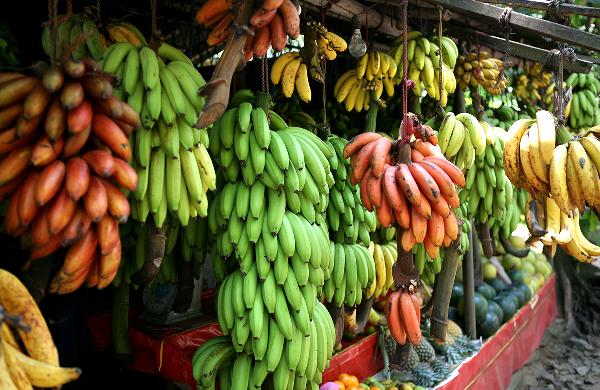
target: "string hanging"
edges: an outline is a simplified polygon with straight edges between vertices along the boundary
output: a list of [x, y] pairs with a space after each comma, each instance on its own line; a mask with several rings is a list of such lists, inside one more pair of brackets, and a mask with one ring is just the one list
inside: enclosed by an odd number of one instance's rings
[[408, 62], [407, 53], [408, 41], [407, 43], [408, 29], [407, 13], [408, 5], [408, 0], [403, 0], [402, 19], [403, 42], [402, 69], [403, 72], [402, 77], [402, 110], [403, 118], [401, 122], [401, 127], [399, 130], [399, 135], [403, 141], [407, 141], [409, 135], [407, 134], [408, 124], [407, 122], [408, 118], [407, 96], [408, 92], [407, 78], [408, 72]]
[[438, 30], [439, 57], [439, 67], [438, 72], [439, 78], [438, 76], [439, 82], [439, 98], [437, 102], [438, 116], [444, 116], [444, 110], [442, 106], [442, 99], [443, 77], [443, 63], [441, 47], [442, 43], [442, 39], [443, 25], [442, 26], [443, 8], [440, 6], [438, 6], [439, 19]]
[[262, 92], [269, 94], [269, 88], [268, 73], [269, 75], [268, 69], [268, 65], [266, 55], [261, 58], [261, 79], [262, 83], [261, 88]]
[[156, 22], [157, 4], [157, 0], [151, 0], [151, 31], [152, 37], [156, 37], [158, 34], [157, 24]]

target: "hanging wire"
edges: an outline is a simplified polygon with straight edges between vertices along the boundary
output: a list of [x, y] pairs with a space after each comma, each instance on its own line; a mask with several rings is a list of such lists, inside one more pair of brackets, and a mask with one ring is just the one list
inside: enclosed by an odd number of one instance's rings
[[513, 11], [511, 7], [505, 7], [502, 14], [499, 18], [499, 22], [504, 29], [505, 35], [505, 47], [504, 54], [502, 60], [502, 67], [496, 81], [495, 87], [498, 87], [501, 79], [502, 81], [505, 77], [505, 69], [512, 66], [510, 59], [511, 48], [510, 41], [510, 37], [512, 30], [510, 23], [510, 17]]
[[407, 49], [408, 45], [407, 39], [408, 33], [408, 23], [407, 16], [408, 4], [408, 0], [403, 0], [402, 20], [403, 34], [403, 79], [402, 84], [403, 88], [402, 93], [402, 109], [403, 119], [401, 123], [401, 129], [399, 129], [399, 135], [403, 140], [407, 140], [408, 116], [408, 105], [407, 101], [408, 87], [407, 83], [408, 67]]
[[261, 70], [262, 92], [269, 94], [269, 90], [268, 71], [268, 64], [267, 60], [266, 55], [261, 58]]
[[151, 29], [152, 37], [157, 37], [158, 33], [157, 25], [156, 21], [157, 15], [156, 16], [157, 10], [157, 0], [151, 0]]
[[574, 49], [561, 42], [559, 43], [558, 58], [558, 72], [556, 84], [555, 107], [555, 115], [558, 121], [559, 125], [564, 125], [566, 121], [564, 114], [566, 104], [565, 100], [566, 100], [565, 92], [563, 87], [564, 71], [564, 63], [565, 59], [571, 62], [575, 62], [577, 58]]
[[444, 110], [442, 106], [442, 99], [443, 77], [443, 65], [441, 45], [442, 45], [442, 41], [443, 21], [442, 22], [443, 14], [443, 7], [438, 6], [439, 20], [438, 28], [439, 60], [439, 72], [438, 70], [439, 78], [438, 76], [439, 82], [439, 98], [437, 104], [438, 111], [438, 115], [443, 116]]

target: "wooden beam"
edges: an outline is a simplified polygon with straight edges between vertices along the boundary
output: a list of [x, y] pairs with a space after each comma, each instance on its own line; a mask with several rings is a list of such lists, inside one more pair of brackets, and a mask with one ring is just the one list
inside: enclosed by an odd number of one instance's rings
[[[510, 15], [509, 24], [513, 27], [526, 31], [537, 34], [572, 45], [595, 51], [600, 51], [600, 40], [597, 35], [581, 31], [555, 23], [526, 15], [513, 11]], [[504, 9], [503, 8], [473, 0], [426, 0], [427, 2], [444, 7], [462, 14], [478, 17], [482, 17], [496, 21], [500, 27], [499, 19], [503, 15]]]
[[[472, 41], [476, 40], [481, 44], [502, 52], [506, 51], [506, 42], [504, 38], [492, 36], [470, 29], [456, 26], [448, 23], [446, 26], [451, 36], [464, 40]], [[549, 51], [525, 44], [512, 41], [509, 41], [509, 53], [514, 56], [538, 62], [545, 64], [550, 55]], [[578, 58], [575, 63], [565, 62], [564, 69], [570, 72], [583, 73], [589, 72], [594, 63], [584, 60]]]
[[[341, 0], [337, 2], [330, 2], [331, 7], [326, 11], [326, 16], [332, 16], [350, 22], [354, 15], [360, 15], [360, 23], [364, 28], [365, 22], [365, 12], [368, 8], [368, 19], [369, 33], [380, 33], [396, 38], [403, 32], [397, 28], [397, 20], [385, 15], [374, 9], [370, 9], [358, 1], [354, 0]], [[305, 0], [305, 4], [311, 6], [310, 8], [318, 10], [327, 3], [321, 0]], [[390, 4], [389, 7], [395, 7], [399, 4]]]
[[[542, 0], [478, 0], [485, 3], [508, 5], [514, 7], [520, 7], [546, 11], [551, 7], [550, 2]], [[577, 15], [593, 17], [600, 17], [600, 8], [596, 7], [581, 6], [564, 3], [560, 3], [557, 7], [557, 13], [560, 15]]]

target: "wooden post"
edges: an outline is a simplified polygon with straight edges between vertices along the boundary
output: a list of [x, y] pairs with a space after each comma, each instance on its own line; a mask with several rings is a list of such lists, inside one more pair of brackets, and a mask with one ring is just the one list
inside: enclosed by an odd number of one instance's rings
[[[468, 336], [472, 338], [476, 338], [476, 320], [475, 315], [474, 292], [473, 252], [473, 249], [475, 245], [474, 234], [473, 228], [469, 234], [470, 247], [469, 249], [463, 258], [463, 277], [464, 299], [464, 315], [465, 329]], [[471, 219], [471, 226], [475, 226], [474, 221]]]
[[446, 337], [448, 313], [449, 304], [452, 292], [452, 289], [458, 265], [458, 257], [459, 253], [458, 248], [460, 244], [460, 239], [456, 239], [445, 251], [444, 258], [441, 270], [436, 279], [435, 292], [433, 299], [433, 305], [431, 318], [430, 335], [437, 341], [444, 342]]

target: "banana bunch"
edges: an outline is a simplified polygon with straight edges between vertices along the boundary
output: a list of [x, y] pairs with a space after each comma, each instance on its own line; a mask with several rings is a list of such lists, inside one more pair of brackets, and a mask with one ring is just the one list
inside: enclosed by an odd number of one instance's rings
[[[276, 51], [284, 50], [288, 37], [295, 40], [300, 32], [300, 22], [299, 13], [291, 0], [266, 0], [258, 7], [254, 11], [250, 18], [250, 27], [254, 34], [247, 37], [244, 49], [244, 54], [247, 62], [254, 57], [260, 58], [265, 56], [270, 46]], [[233, 3], [231, 0], [208, 0], [196, 13], [195, 20], [206, 28], [210, 28], [211, 32], [206, 40], [209, 46], [221, 45], [236, 29], [235, 19], [236, 15], [231, 8]]]
[[466, 217], [475, 219], [479, 223], [487, 222], [495, 238], [500, 231], [507, 239], [520, 221], [521, 209], [516, 205], [517, 191], [504, 173], [503, 148], [503, 140], [501, 136], [504, 131], [498, 128], [493, 128], [485, 122], [481, 122], [487, 138], [483, 154], [477, 157], [474, 164], [467, 172], [465, 190], [459, 193], [460, 201], [467, 204]]
[[[526, 63], [524, 67], [524, 72], [517, 77], [517, 83], [515, 89], [515, 96], [530, 105], [538, 105], [543, 99], [540, 93], [543, 90], [549, 87], [552, 80], [552, 73], [543, 71], [541, 64], [536, 62], [532, 64]], [[548, 100], [546, 104], [551, 103]]]
[[308, 75], [308, 68], [299, 52], [287, 52], [278, 57], [272, 66], [270, 74], [271, 82], [275, 85], [281, 84], [281, 90], [286, 98], [290, 98], [295, 90], [303, 102], [311, 102], [311, 92]]
[[457, 166], [464, 172], [470, 169], [475, 162], [476, 158], [481, 158], [486, 152], [487, 135], [485, 129], [473, 115], [466, 113], [462, 113], [455, 115], [449, 111], [445, 116], [439, 128], [438, 135], [438, 141], [442, 154]]
[[[375, 283], [376, 265], [373, 256], [365, 246], [358, 244], [343, 244], [330, 242], [330, 257], [333, 261], [333, 268], [331, 272], [331, 276], [325, 280], [323, 291], [326, 300], [333, 303], [337, 306], [345, 305], [351, 307], [359, 305], [363, 299], [363, 293], [366, 297], [367, 292], [371, 291], [371, 297], [378, 286], [381, 291], [385, 282], [385, 277], [377, 283]], [[385, 264], [380, 264], [384, 266], [383, 270], [385, 273]]]
[[78, 62], [66, 60], [62, 67], [42, 64], [40, 78], [20, 73], [0, 73], [0, 137], [2, 141], [0, 164], [0, 184], [3, 196], [10, 197], [5, 213], [4, 232], [14, 237], [28, 237], [23, 243], [23, 248], [29, 251], [32, 260], [49, 256], [63, 247], [67, 248], [62, 266], [50, 284], [50, 292], [66, 293], [74, 291], [86, 281], [88, 286], [106, 287], [117, 273], [121, 258], [121, 243], [118, 226], [128, 220], [131, 209], [123, 190], [132, 191], [136, 189], [138, 180], [136, 172], [129, 164], [131, 149], [128, 138], [140, 124], [139, 114], [112, 94], [111, 76], [98, 71], [98, 64], [88, 58]]
[[186, 227], [190, 218], [206, 216], [208, 207], [207, 191], [216, 189], [215, 170], [207, 150], [209, 142], [207, 129], [195, 129], [197, 116], [204, 104], [204, 98], [199, 96], [197, 92], [206, 82], [186, 56], [179, 50], [164, 42], [155, 51], [144, 45], [138, 47], [128, 42], [119, 42], [109, 47], [102, 62], [104, 71], [115, 74], [121, 82], [116, 89], [141, 116], [142, 126], [134, 138], [135, 167], [140, 178], [140, 184], [134, 194], [136, 201], [134, 218], [144, 223], [152, 213], [156, 227], [161, 227], [169, 212], [178, 217], [182, 225]]
[[397, 257], [397, 246], [396, 241], [392, 239], [388, 242], [379, 244], [372, 241], [369, 246], [369, 251], [373, 257], [375, 265], [375, 279], [370, 288], [366, 290], [365, 295], [367, 299], [373, 296], [376, 298], [386, 296], [388, 292], [394, 285], [392, 269], [393, 265], [396, 261]]
[[112, 43], [129, 43], [137, 47], [148, 44], [146, 39], [137, 27], [130, 23], [125, 21], [116, 21], [108, 24], [105, 30], [109, 40]]
[[[408, 68], [407, 77], [415, 83], [413, 90], [416, 96], [420, 97], [424, 89], [430, 98], [440, 101], [442, 107], [447, 106], [448, 94], [454, 93], [456, 86], [456, 79], [453, 72], [458, 56], [458, 49], [453, 40], [447, 37], [443, 37], [440, 43], [437, 38], [429, 40], [418, 31], [409, 31], [407, 39], [408, 44], [407, 51]], [[398, 65], [398, 70], [394, 83], [401, 84], [403, 75], [403, 38], [399, 37], [394, 43], [390, 54]], [[440, 71], [442, 78], [442, 89], [440, 90], [439, 85]], [[440, 55], [442, 61], [440, 66]]]
[[374, 78], [369, 81], [366, 77], [358, 78], [357, 71], [353, 69], [346, 72], [337, 80], [334, 89], [334, 96], [339, 103], [344, 105], [345, 109], [349, 112], [353, 110], [360, 113], [363, 110], [367, 111], [372, 103], [376, 104], [375, 102], [380, 99], [384, 91], [389, 96], [393, 96], [394, 92], [394, 87], [392, 79], [386, 76]]
[[[320, 301], [316, 301], [314, 308], [314, 319], [306, 322], [307, 331], [303, 334], [299, 329], [292, 339], [279, 327], [275, 318], [265, 315], [264, 322], [245, 324], [244, 327], [251, 327], [247, 332], [252, 334], [260, 327], [260, 335], [249, 335], [242, 348], [245, 352], [235, 353], [236, 345], [231, 345], [230, 337], [222, 336], [208, 340], [196, 351], [192, 358], [192, 371], [200, 389], [213, 389], [217, 380], [222, 390], [230, 390], [270, 387], [277, 389], [318, 389], [322, 379], [322, 371], [329, 365], [335, 341], [335, 330], [328, 311]], [[262, 346], [267, 352], [250, 352], [252, 347]], [[236, 323], [241, 320], [237, 318]]]
[[600, 107], [598, 95], [600, 91], [600, 80], [597, 79], [593, 72], [586, 74], [580, 73], [573, 73], [565, 81], [567, 88], [571, 87], [573, 91], [571, 99], [568, 104], [569, 107], [565, 109], [565, 114], [569, 120], [569, 126], [573, 129], [588, 128], [600, 124]]
[[428, 253], [432, 258], [437, 256], [440, 246], [448, 247], [452, 240], [457, 240], [459, 231], [457, 221], [452, 209], [459, 207], [459, 200], [455, 184], [462, 187], [465, 183], [463, 174], [455, 165], [450, 162], [429, 142], [418, 139], [414, 142], [402, 144], [397, 152], [392, 155], [390, 150], [398, 148], [388, 138], [376, 133], [366, 132], [355, 137], [344, 147], [344, 157], [350, 157], [352, 183], [360, 183], [360, 193], [363, 204], [368, 211], [375, 209], [377, 217], [382, 227], [386, 228], [396, 223], [403, 228], [402, 243], [404, 249], [409, 252], [416, 243], [424, 243]]
[[395, 291], [387, 298], [386, 311], [386, 315], [387, 325], [391, 335], [398, 344], [404, 345], [408, 341], [414, 346], [419, 345], [421, 338], [421, 331], [420, 327], [421, 317], [421, 303], [416, 294], [405, 291]]
[[356, 67], [356, 75], [357, 79], [361, 79], [366, 78], [367, 81], [371, 81], [377, 78], [385, 78], [391, 80], [394, 78], [397, 73], [398, 68], [397, 61], [395, 61], [393, 57], [386, 53], [375, 51], [371, 51], [364, 54], [358, 61]]
[[523, 110], [520, 114], [514, 109], [507, 104], [503, 104], [503, 105], [496, 109], [488, 109], [484, 111], [485, 116], [488, 122], [495, 127], [499, 127], [503, 130], [507, 131], [514, 122], [519, 119], [530, 119], [530, 116]]
[[[18, 316], [22, 324], [28, 327], [28, 331], [24, 331], [23, 328], [12, 328], [5, 317], [0, 324], [0, 383], [3, 389], [30, 389], [34, 387], [39, 388], [55, 388], [76, 380], [82, 372], [79, 368], [65, 368], [59, 366], [59, 356], [44, 318], [35, 301], [25, 286], [12, 273], [0, 268], [0, 306], [7, 315]], [[16, 340], [20, 339], [20, 343]]]
[[42, 46], [45, 53], [51, 58], [55, 58], [60, 57], [67, 52], [71, 52], [69, 58], [75, 60], [79, 60], [89, 56], [95, 60], [100, 60], [107, 46], [106, 38], [101, 34], [95, 22], [90, 18], [79, 15], [72, 15], [69, 17], [65, 15], [59, 15], [58, 19], [62, 21], [57, 25], [56, 36], [56, 42], [52, 41], [52, 25], [49, 24], [44, 27], [42, 34]]
[[465, 89], [469, 86], [474, 87], [481, 85], [488, 92], [493, 95], [500, 95], [506, 87], [506, 77], [499, 78], [503, 65], [502, 60], [491, 57], [487, 51], [480, 51], [479, 54], [475, 53], [470, 53], [458, 57], [457, 65], [454, 71], [459, 85], [461, 89]]
[[354, 244], [359, 241], [364, 245], [368, 245], [370, 241], [370, 232], [374, 231], [376, 227], [376, 218], [374, 213], [368, 211], [363, 207], [358, 188], [355, 184], [351, 184], [349, 180], [350, 174], [350, 164], [348, 160], [343, 158], [343, 150], [348, 141], [336, 136], [332, 136], [328, 141], [336, 152], [332, 158], [338, 161], [330, 164], [338, 167], [332, 171], [335, 181], [334, 186], [330, 188], [329, 199], [329, 204], [327, 208], [327, 221], [331, 232], [334, 236], [334, 241], [339, 243]]

